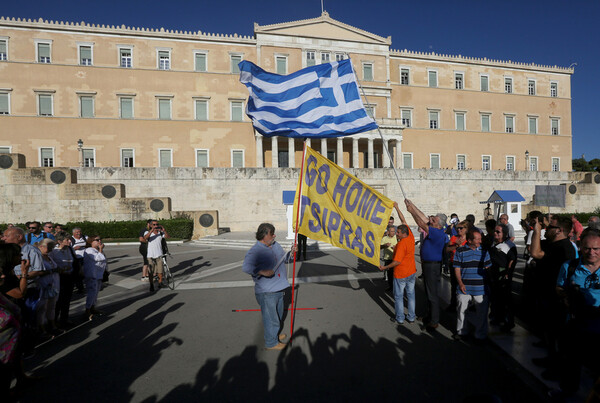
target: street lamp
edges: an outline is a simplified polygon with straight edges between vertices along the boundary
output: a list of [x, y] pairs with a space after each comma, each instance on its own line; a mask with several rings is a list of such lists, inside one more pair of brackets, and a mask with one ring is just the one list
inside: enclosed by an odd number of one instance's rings
[[529, 170], [529, 151], [527, 150], [525, 151], [526, 163], [526, 170]]
[[82, 167], [83, 167], [84, 162], [83, 155], [83, 144], [84, 144], [82, 139], [79, 139], [77, 142], [77, 149], [79, 153], [79, 166]]

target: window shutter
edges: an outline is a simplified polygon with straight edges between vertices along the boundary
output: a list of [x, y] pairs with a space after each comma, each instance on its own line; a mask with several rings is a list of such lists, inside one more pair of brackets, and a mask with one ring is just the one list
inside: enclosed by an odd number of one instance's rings
[[171, 118], [170, 113], [170, 100], [168, 99], [159, 99], [159, 119], [167, 119], [167, 120]]
[[196, 71], [205, 72], [206, 70], [206, 54], [196, 53], [195, 58], [195, 69]]
[[38, 56], [41, 57], [50, 57], [50, 44], [40, 43], [38, 45]]
[[39, 111], [40, 115], [48, 116], [52, 114], [52, 104], [51, 99], [52, 99], [50, 95], [39, 95]]
[[9, 111], [8, 94], [4, 93], [5, 94], [0, 94], [0, 113], [5, 114], [7, 114]]
[[208, 154], [206, 150], [198, 150], [197, 153], [197, 167], [208, 167]]
[[172, 166], [171, 157], [171, 151], [169, 150], [160, 150], [160, 167], [170, 167]]
[[81, 117], [92, 117], [94, 116], [93, 109], [93, 98], [91, 97], [80, 97], [81, 107]]
[[201, 120], [205, 121], [208, 120], [208, 105], [206, 100], [196, 100], [196, 120]]
[[121, 98], [121, 118], [133, 118], [133, 100], [130, 98]]

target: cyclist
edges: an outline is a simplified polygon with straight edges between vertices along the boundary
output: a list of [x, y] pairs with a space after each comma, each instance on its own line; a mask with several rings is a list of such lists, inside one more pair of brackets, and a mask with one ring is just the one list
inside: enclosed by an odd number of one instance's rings
[[143, 237], [147, 242], [147, 255], [149, 266], [149, 275], [150, 291], [154, 292], [154, 274], [156, 273], [158, 277], [158, 287], [163, 288], [163, 265], [162, 256], [164, 253], [162, 245], [162, 240], [169, 237], [169, 236], [165, 229], [154, 219], [150, 224], [149, 230], [145, 232]]

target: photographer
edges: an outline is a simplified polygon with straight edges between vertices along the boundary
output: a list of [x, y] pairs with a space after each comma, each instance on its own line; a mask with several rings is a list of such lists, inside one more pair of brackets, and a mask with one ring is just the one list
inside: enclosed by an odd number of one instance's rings
[[564, 263], [561, 267], [557, 282], [557, 293], [570, 312], [571, 317], [559, 343], [559, 350], [561, 361], [560, 385], [562, 390], [551, 393], [564, 397], [570, 396], [578, 390], [579, 386], [582, 365], [587, 364], [597, 377], [600, 370], [600, 351], [597, 347], [597, 343], [600, 338], [600, 281], [599, 277], [600, 259], [600, 231], [593, 229], [588, 229], [581, 234], [581, 257]]
[[154, 284], [154, 274], [156, 273], [158, 277], [158, 287], [163, 288], [163, 268], [162, 255], [166, 253], [163, 249], [163, 239], [169, 238], [169, 236], [165, 229], [154, 219], [150, 224], [150, 229], [144, 233], [143, 238], [147, 243], [147, 255], [149, 266], [149, 276], [150, 290], [152, 293], [155, 289]]

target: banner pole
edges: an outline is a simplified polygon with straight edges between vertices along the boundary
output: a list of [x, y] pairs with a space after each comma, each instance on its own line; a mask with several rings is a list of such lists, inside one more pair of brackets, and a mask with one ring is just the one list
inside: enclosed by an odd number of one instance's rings
[[304, 139], [304, 144], [302, 158], [301, 169], [300, 178], [299, 176], [300, 185], [298, 188], [298, 195], [295, 196], [298, 197], [298, 201], [296, 215], [296, 223], [294, 240], [293, 257], [293, 271], [292, 284], [291, 307], [291, 313], [290, 336], [289, 342], [291, 345], [293, 334], [294, 324], [295, 302], [294, 294], [295, 294], [296, 261], [296, 249], [298, 236], [299, 220], [300, 222], [299, 214], [302, 201], [301, 194], [302, 196], [303, 179], [305, 158], [307, 145], [306, 143], [306, 139]]
[[[384, 149], [388, 156], [391, 164], [404, 199], [406, 199], [406, 195], [402, 186], [397, 170], [395, 166], [393, 157], [390, 152], [387, 146], [386, 142], [380, 129], [378, 124], [377, 126], [377, 130], [381, 138]], [[363, 96], [367, 105], [369, 104], [367, 97], [363, 88], [360, 81], [359, 81], [353, 66], [352, 67], [358, 84], [361, 90]]]

